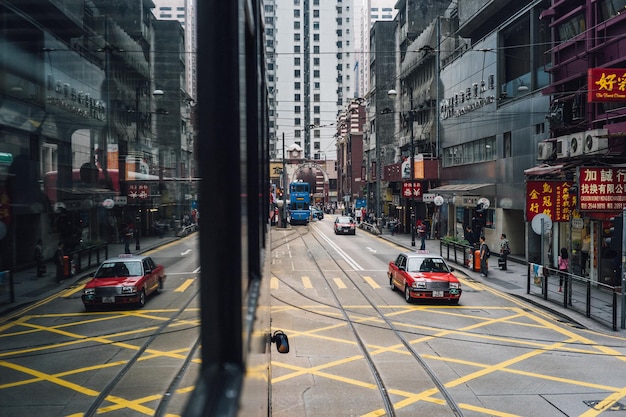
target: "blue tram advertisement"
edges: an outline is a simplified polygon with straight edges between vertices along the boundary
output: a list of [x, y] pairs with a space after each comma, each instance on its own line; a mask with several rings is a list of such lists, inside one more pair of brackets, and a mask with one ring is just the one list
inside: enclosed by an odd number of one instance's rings
[[289, 205], [290, 221], [291, 225], [298, 224], [307, 224], [309, 221], [311, 212], [310, 211], [311, 194], [310, 193], [310, 183], [299, 181], [297, 182], [293, 182], [289, 184], [289, 193], [290, 201]]

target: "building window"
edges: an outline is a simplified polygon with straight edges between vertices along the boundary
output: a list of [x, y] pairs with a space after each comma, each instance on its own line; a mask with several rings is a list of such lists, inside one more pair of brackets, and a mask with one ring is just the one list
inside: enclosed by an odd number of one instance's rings
[[319, 90], [320, 88], [320, 82], [314, 82], [314, 88], [315, 90]]
[[294, 125], [296, 126], [300, 126], [301, 124], [301, 118], [297, 117], [295, 118], [294, 119]]
[[301, 62], [301, 58], [299, 57], [295, 57], [294, 60], [294, 65], [296, 66], [300, 66]]
[[299, 42], [301, 38], [301, 37], [300, 33], [294, 33], [294, 41]]
[[562, 42], [569, 40], [581, 33], [585, 31], [586, 27], [584, 14], [581, 12], [561, 24], [557, 26], [558, 39]]
[[295, 69], [297, 70], [294, 70], [294, 77], [296, 78], [300, 78], [301, 76], [301, 71], [299, 69]]
[[314, 51], [313, 49], [314, 54], [319, 54], [320, 52], [320, 46], [318, 45], [314, 45]]
[[508, 131], [503, 133], [503, 157], [505, 158], [510, 157], [512, 156], [511, 145], [512, 145], [511, 141], [512, 135], [510, 131]]
[[294, 53], [299, 54], [301, 51], [301, 46], [299, 45], [294, 45]]
[[319, 78], [320, 76], [320, 70], [314, 70], [313, 73], [313, 77], [315, 78]]
[[319, 30], [319, 22], [314, 22], [313, 25], [313, 29], [315, 30]]
[[626, 8], [626, 0], [603, 0], [600, 4], [600, 11], [601, 21], [605, 21], [609, 19], [617, 16], [624, 12]]
[[299, 21], [295, 21], [294, 24], [294, 30], [299, 30], [300, 28], [300, 23]]
[[320, 59], [319, 57], [315, 57], [313, 60], [314, 67], [315, 66], [319, 66], [320, 64]]
[[[297, 130], [295, 131], [294, 132], [294, 137], [296, 138], [300, 138], [301, 136], [301, 130]], [[299, 144], [297, 141], [296, 144]]]
[[299, 18], [300, 16], [300, 10], [298, 9], [294, 9], [294, 18]]
[[315, 114], [319, 114], [320, 112], [320, 106], [314, 106], [314, 112]]
[[314, 94], [314, 100], [312, 101], [316, 102], [320, 102], [320, 94]]
[[295, 106], [294, 109], [294, 113], [296, 114], [300, 114], [301, 112], [301, 106]]
[[301, 100], [301, 94], [294, 94], [294, 101], [296, 102], [300, 102]]
[[294, 82], [294, 89], [296, 90], [300, 90], [301, 88], [301, 82]]

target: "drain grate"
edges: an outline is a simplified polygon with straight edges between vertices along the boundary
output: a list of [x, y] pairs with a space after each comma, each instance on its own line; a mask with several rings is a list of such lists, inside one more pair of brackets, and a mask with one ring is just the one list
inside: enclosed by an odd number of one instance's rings
[[[616, 402], [607, 410], [605, 411], [622, 411], [626, 410], [626, 407], [622, 404], [620, 402]], [[596, 409], [596, 406], [602, 401], [598, 400], [585, 400], [587, 401], [583, 401], [586, 405], [593, 409]]]

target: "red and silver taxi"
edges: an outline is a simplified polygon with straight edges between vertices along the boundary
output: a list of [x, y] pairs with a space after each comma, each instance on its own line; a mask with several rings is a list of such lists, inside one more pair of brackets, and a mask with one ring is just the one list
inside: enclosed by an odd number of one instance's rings
[[103, 306], [125, 304], [133, 304], [143, 308], [148, 296], [154, 293], [159, 293], [163, 288], [166, 277], [164, 266], [155, 263], [151, 257], [147, 256], [119, 255], [119, 257], [106, 259], [98, 268], [92, 278], [88, 281], [83, 290], [82, 299], [84, 306], [88, 310], [98, 306]]
[[356, 235], [356, 225], [355, 221], [352, 217], [348, 216], [338, 216], [334, 222], [334, 234], [347, 234]]
[[448, 266], [441, 256], [422, 251], [400, 253], [394, 261], [389, 262], [388, 269], [388, 276], [391, 289], [395, 291], [397, 289], [403, 292], [405, 300], [409, 302], [416, 300], [438, 300], [447, 301], [453, 304], [458, 304], [462, 291], [460, 282], [453, 273], [454, 269]]

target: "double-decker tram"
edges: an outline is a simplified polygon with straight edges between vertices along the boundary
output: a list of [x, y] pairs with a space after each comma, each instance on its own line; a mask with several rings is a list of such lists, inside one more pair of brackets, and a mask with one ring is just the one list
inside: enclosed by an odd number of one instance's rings
[[311, 199], [310, 188], [310, 184], [307, 182], [297, 181], [289, 184], [289, 195], [290, 201], [289, 205], [290, 221], [291, 225], [300, 224], [308, 224], [311, 215], [310, 208]]

